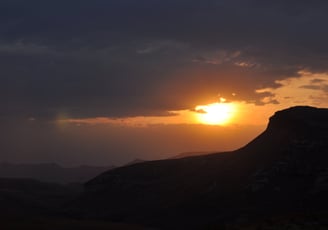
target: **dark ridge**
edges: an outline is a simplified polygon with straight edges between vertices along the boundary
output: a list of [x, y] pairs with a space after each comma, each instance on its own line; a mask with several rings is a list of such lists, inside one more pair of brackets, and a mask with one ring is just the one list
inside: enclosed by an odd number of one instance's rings
[[178, 229], [203, 228], [204, 226], [217, 227], [224, 223], [234, 223], [239, 218], [246, 218], [249, 222], [258, 220], [267, 216], [281, 215], [298, 212], [302, 213], [307, 212], [323, 211], [327, 209], [328, 199], [324, 194], [328, 189], [328, 109], [321, 109], [304, 106], [299, 106], [276, 112], [270, 119], [269, 125], [265, 131], [251, 142], [242, 148], [235, 151], [207, 155], [140, 163], [108, 171], [91, 180], [85, 184], [85, 192], [82, 197], [74, 202], [70, 210], [85, 217], [146, 225], [170, 229], [174, 228]]

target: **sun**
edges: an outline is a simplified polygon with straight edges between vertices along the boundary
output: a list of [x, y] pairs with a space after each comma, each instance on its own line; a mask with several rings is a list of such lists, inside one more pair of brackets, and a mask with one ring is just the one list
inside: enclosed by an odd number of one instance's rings
[[206, 105], [200, 105], [195, 107], [195, 111], [197, 112], [197, 118], [201, 123], [211, 125], [225, 125], [230, 122], [234, 115], [236, 109], [233, 103], [226, 103], [221, 101], [221, 102], [214, 103]]

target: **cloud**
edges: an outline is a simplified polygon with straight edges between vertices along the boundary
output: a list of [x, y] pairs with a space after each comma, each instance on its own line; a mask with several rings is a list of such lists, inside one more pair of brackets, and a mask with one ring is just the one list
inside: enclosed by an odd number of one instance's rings
[[[275, 89], [282, 87], [277, 82], [294, 77], [301, 77], [300, 70], [306, 70], [312, 73], [328, 72], [326, 61], [328, 56], [328, 32], [324, 30], [327, 19], [328, 2], [322, 1], [269, 1], [244, 0], [228, 1], [206, 0], [156, 1], [146, 0], [136, 1], [128, 0], [124, 1], [82, 0], [78, 2], [61, 0], [55, 1], [1, 1], [0, 14], [0, 59], [2, 66], [0, 73], [0, 100], [3, 105], [0, 110], [0, 117], [29, 117], [53, 119], [64, 113], [73, 118], [149, 116], [166, 115], [168, 111], [193, 109], [196, 104], [204, 104], [216, 101], [218, 93], [230, 100], [244, 101], [258, 105], [281, 102], [266, 94], [256, 93], [256, 89], [270, 88]], [[313, 79], [313, 84], [319, 83], [321, 78]], [[234, 92], [239, 93], [234, 97], [228, 98]]]
[[[260, 89], [256, 92], [263, 93], [267, 92], [272, 95], [267, 97], [267, 100], [276, 101], [285, 107], [289, 106], [300, 105], [306, 105], [320, 107], [328, 107], [328, 85], [322, 83], [328, 81], [328, 75], [325, 73], [321, 74], [317, 74], [308, 72], [299, 72], [300, 77], [293, 77], [278, 81], [281, 86], [275, 89], [271, 88]], [[319, 78], [323, 80], [319, 82], [315, 80]]]
[[322, 83], [326, 81], [325, 79], [315, 79], [311, 80], [311, 83], [314, 84], [318, 83]]
[[322, 86], [318, 85], [304, 85], [299, 87], [305, 89], [317, 90], [321, 90], [322, 88]]
[[36, 55], [41, 54], [39, 55], [48, 54], [52, 52], [48, 47], [41, 45], [30, 43], [25, 43], [21, 41], [18, 41], [14, 43], [1, 43], [0, 41], [0, 53], [4, 53], [20, 55], [28, 54], [32, 55]]
[[151, 54], [157, 52], [161, 52], [162, 50], [162, 54], [174, 50], [177, 52], [185, 50], [187, 47], [187, 45], [185, 44], [172, 41], [157, 41], [159, 42], [148, 43], [142, 46], [144, 47], [140, 48], [135, 51], [139, 54]]

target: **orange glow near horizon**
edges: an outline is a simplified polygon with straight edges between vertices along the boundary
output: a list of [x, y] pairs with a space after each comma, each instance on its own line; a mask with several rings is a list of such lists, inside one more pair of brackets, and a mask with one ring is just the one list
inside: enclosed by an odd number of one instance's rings
[[232, 103], [226, 103], [224, 98], [221, 98], [219, 102], [206, 105], [202, 105], [196, 106], [195, 110], [198, 112], [197, 117], [198, 121], [201, 123], [209, 125], [225, 125], [229, 123], [232, 119], [234, 116], [236, 112], [236, 106]]

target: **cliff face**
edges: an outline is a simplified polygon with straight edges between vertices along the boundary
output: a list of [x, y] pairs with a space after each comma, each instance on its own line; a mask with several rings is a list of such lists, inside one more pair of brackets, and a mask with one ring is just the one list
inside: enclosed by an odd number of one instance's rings
[[307, 209], [312, 208], [324, 209], [328, 199], [321, 196], [328, 191], [328, 109], [321, 109], [309, 107], [294, 107], [289, 109], [277, 112], [271, 118], [267, 130], [258, 138], [245, 147], [245, 152], [260, 146], [266, 150], [267, 157], [273, 156], [280, 157], [276, 161], [272, 161], [271, 167], [266, 167], [259, 170], [253, 175], [251, 183], [249, 185], [250, 190], [260, 195], [255, 199], [260, 200], [261, 196], [266, 199], [271, 200], [271, 203], [277, 202], [280, 206], [282, 201], [287, 205], [295, 205], [294, 208], [302, 206]]
[[275, 115], [270, 118], [270, 121], [268, 126], [267, 131], [272, 133], [277, 132], [284, 132], [287, 136], [292, 137], [305, 138], [312, 139], [323, 138], [327, 137], [328, 125], [328, 109], [322, 109], [304, 106], [297, 107], [293, 107], [289, 109], [276, 112]]
[[295, 107], [274, 113], [265, 132], [241, 149], [231, 152], [211, 154], [210, 155], [141, 163], [108, 171], [85, 184], [86, 191], [82, 198], [75, 203], [75, 209], [85, 216], [130, 222], [134, 222], [170, 228], [174, 226], [186, 227], [201, 226], [205, 223], [222, 222], [245, 215], [256, 217], [276, 213], [324, 210], [328, 204], [328, 199], [324, 195], [328, 190], [328, 109], [320, 109], [309, 107]]
[[313, 144], [318, 145], [327, 143], [328, 135], [328, 109], [323, 109], [305, 106], [299, 106], [276, 112], [270, 119], [267, 129], [260, 135], [240, 150], [243, 152], [247, 152], [249, 154], [258, 154], [258, 157], [264, 157], [268, 158], [273, 157], [277, 157], [292, 148], [298, 148], [298, 144], [305, 142], [313, 142]]

